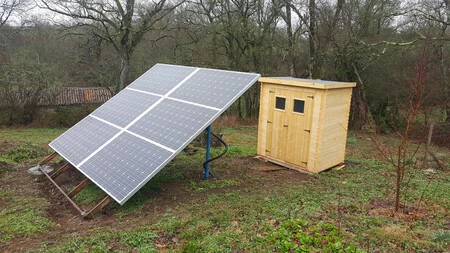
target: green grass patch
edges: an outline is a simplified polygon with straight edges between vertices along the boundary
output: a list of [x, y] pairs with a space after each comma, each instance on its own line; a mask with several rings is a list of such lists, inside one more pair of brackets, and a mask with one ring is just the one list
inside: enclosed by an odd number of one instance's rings
[[69, 242], [55, 247], [51, 247], [44, 245], [39, 249], [33, 252], [57, 253], [62, 252], [78, 252], [90, 252], [94, 253], [107, 252], [132, 252], [155, 253], [157, 252], [154, 241], [157, 237], [157, 234], [150, 230], [144, 229], [140, 229], [132, 231], [118, 231], [112, 232], [101, 229], [92, 230], [92, 236], [88, 237], [79, 237]]
[[25, 142], [32, 143], [35, 145], [47, 145], [51, 141], [60, 135], [68, 129], [64, 128], [24, 128], [22, 129], [0, 129], [0, 140], [11, 141], [16, 143]]
[[354, 244], [349, 244], [344, 242], [345, 235], [339, 231], [335, 225], [328, 223], [320, 222], [316, 225], [311, 225], [306, 220], [298, 219], [292, 219], [290, 220], [282, 221], [281, 224], [268, 228], [267, 242], [273, 246], [275, 251], [282, 252], [344, 252], [365, 252], [364, 250], [360, 249]]
[[29, 235], [46, 231], [52, 225], [51, 221], [46, 218], [42, 210], [49, 204], [46, 199], [40, 198], [27, 198], [19, 196], [13, 192], [7, 191], [3, 191], [0, 196], [1, 200], [7, 202], [0, 212], [0, 242], [5, 242], [17, 236], [25, 235]]
[[347, 143], [356, 143], [358, 140], [358, 138], [354, 136], [350, 137], [347, 138]]
[[229, 127], [222, 129], [224, 135], [224, 139], [229, 146], [228, 154], [233, 156], [252, 156], [256, 155], [257, 137], [257, 131], [258, 131], [256, 127]]
[[106, 194], [98, 187], [93, 183], [91, 182], [83, 189], [76, 195], [73, 197], [76, 203], [81, 204], [81, 205], [92, 204], [102, 197]]

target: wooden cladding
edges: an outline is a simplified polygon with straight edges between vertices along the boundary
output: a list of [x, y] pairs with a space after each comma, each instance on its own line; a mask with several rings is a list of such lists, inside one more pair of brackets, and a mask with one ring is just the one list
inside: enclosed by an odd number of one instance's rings
[[343, 83], [317, 80], [272, 78], [260, 78], [261, 84], [261, 99], [258, 135], [258, 155], [265, 159], [289, 168], [315, 173], [334, 167], [344, 162], [346, 138], [352, 88], [356, 83]]

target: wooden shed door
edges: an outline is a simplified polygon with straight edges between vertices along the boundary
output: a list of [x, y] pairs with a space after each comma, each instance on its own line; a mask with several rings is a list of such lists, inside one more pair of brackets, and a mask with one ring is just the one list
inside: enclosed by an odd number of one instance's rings
[[299, 165], [306, 168], [307, 166], [310, 144], [311, 128], [314, 93], [310, 92], [295, 91], [290, 93], [288, 105], [288, 127], [285, 161], [290, 163]]
[[271, 89], [270, 92], [269, 110], [267, 126], [267, 145], [266, 155], [279, 160], [284, 161], [306, 167], [308, 158], [312, 112], [313, 93], [280, 89]]
[[269, 104], [269, 109], [267, 125], [267, 132], [266, 155], [276, 159], [283, 160], [286, 154], [286, 145], [285, 145], [287, 138], [288, 115], [288, 111], [289, 91], [281, 89], [270, 89]]

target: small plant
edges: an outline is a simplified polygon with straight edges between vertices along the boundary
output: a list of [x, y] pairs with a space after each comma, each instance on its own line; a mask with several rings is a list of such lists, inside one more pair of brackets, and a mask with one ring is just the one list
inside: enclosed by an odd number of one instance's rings
[[340, 233], [337, 227], [329, 223], [320, 223], [317, 225], [310, 225], [307, 221], [299, 219], [291, 219], [282, 222], [274, 227], [269, 227], [267, 233], [268, 231], [267, 241], [274, 245], [274, 250], [278, 252], [313, 252], [311, 251], [319, 252], [365, 252], [352, 244], [347, 244], [342, 241], [342, 233]]

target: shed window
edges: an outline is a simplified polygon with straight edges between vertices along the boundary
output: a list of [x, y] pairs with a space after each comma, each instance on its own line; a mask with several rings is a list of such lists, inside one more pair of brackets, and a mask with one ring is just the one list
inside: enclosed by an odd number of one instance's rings
[[276, 109], [285, 110], [286, 100], [286, 98], [282, 97], [276, 97], [276, 102], [275, 107]]
[[294, 104], [293, 111], [299, 113], [304, 113], [305, 102], [304, 100], [300, 100], [294, 99]]

